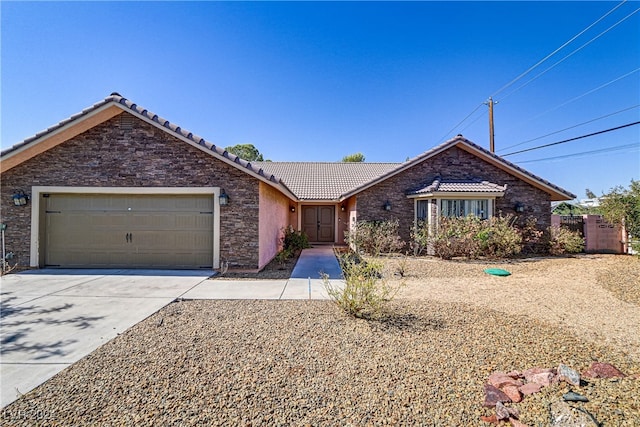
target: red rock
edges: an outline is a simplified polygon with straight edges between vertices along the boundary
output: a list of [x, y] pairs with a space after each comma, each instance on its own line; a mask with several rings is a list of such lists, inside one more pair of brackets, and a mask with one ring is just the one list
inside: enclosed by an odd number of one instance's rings
[[553, 381], [555, 376], [555, 369], [551, 368], [533, 368], [522, 372], [527, 382], [534, 382], [546, 386], [550, 385]]
[[587, 370], [582, 373], [583, 376], [591, 378], [606, 378], [625, 377], [627, 376], [614, 366], [608, 363], [593, 362]]
[[501, 388], [501, 390], [510, 398], [512, 402], [517, 403], [521, 401], [522, 400], [522, 396], [519, 390], [519, 387], [515, 385], [507, 385]]
[[512, 427], [528, 427], [527, 425], [514, 418], [510, 418], [509, 421], [510, 422]]
[[498, 424], [497, 416], [494, 414], [490, 416], [482, 416], [480, 417], [482, 421], [493, 424]]
[[503, 372], [494, 372], [489, 376], [488, 381], [491, 385], [501, 389], [505, 386], [510, 385], [518, 386], [523, 385], [521, 381], [513, 378]]
[[484, 402], [484, 406], [489, 407], [493, 407], [499, 402], [510, 402], [511, 400], [504, 392], [494, 386], [490, 384], [485, 384], [484, 387], [485, 398]]
[[507, 373], [506, 375], [514, 379], [518, 379], [523, 378], [523, 377], [522, 373], [516, 370], [515, 370]]
[[530, 395], [539, 392], [543, 387], [543, 385], [539, 383], [531, 382], [519, 387], [519, 391], [524, 395]]

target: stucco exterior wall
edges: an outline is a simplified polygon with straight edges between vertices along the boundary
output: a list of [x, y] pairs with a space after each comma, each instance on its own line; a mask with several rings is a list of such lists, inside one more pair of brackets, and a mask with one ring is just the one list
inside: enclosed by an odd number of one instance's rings
[[260, 254], [258, 268], [260, 269], [267, 265], [282, 248], [281, 241], [283, 228], [290, 225], [290, 200], [281, 193], [264, 183], [260, 183], [259, 188], [260, 205], [259, 218], [259, 240], [260, 244], [259, 249]]
[[[539, 229], [544, 229], [550, 225], [551, 218], [549, 194], [537, 188], [457, 147], [453, 147], [407, 170], [357, 194], [357, 220], [385, 220], [398, 219], [401, 238], [408, 243], [410, 236], [410, 231], [414, 224], [414, 201], [406, 196], [407, 192], [416, 190], [432, 183], [438, 175], [444, 180], [480, 178], [501, 185], [508, 184], [504, 197], [496, 199], [495, 214], [516, 214], [515, 207], [516, 201], [524, 204], [525, 211], [516, 215], [522, 220], [530, 216], [536, 217]], [[383, 206], [388, 200], [392, 207], [390, 211], [384, 210]]]
[[[336, 211], [338, 215], [338, 230], [336, 238], [336, 244], [345, 244], [345, 232], [351, 229], [352, 225], [351, 222], [351, 218], [357, 216], [356, 209], [356, 197], [352, 197], [339, 204], [336, 207]], [[343, 212], [342, 207], [345, 207]]]
[[228, 261], [230, 267], [258, 269], [259, 261], [258, 225], [259, 209], [259, 180], [235, 168], [143, 121], [124, 112], [115, 117], [3, 173], [1, 177], [0, 211], [2, 215], [2, 221], [8, 225], [6, 232], [6, 250], [17, 255], [13, 261], [24, 267], [29, 265], [31, 223], [31, 206], [13, 207], [12, 193], [20, 188], [30, 195], [32, 186], [163, 187], [221, 187], [230, 196], [230, 204], [220, 208], [220, 255], [222, 261]]

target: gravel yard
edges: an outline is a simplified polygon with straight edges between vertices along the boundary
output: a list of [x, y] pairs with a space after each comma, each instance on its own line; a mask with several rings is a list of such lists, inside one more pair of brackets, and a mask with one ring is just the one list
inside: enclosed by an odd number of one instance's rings
[[[523, 260], [494, 264], [410, 259], [403, 267], [407, 283], [386, 320], [373, 322], [348, 317], [329, 301], [180, 301], [171, 304], [67, 369], [2, 411], [2, 425], [82, 425], [401, 425], [456, 426], [485, 425], [478, 417], [493, 412], [483, 406], [483, 386], [491, 372], [537, 367], [557, 367], [560, 362], [582, 371], [594, 360], [611, 363], [627, 374], [639, 375], [638, 334], [640, 260], [631, 257], [583, 256], [574, 258]], [[629, 377], [615, 380], [591, 380], [571, 389], [591, 399], [582, 406], [606, 426], [640, 426], [640, 379]], [[561, 382], [510, 406], [520, 409], [522, 422], [530, 426], [549, 426], [548, 406], [571, 388]], [[514, 275], [506, 278], [487, 276], [482, 270], [490, 266], [509, 269]], [[390, 272], [397, 271], [400, 259], [386, 259]], [[614, 326], [616, 317], [622, 326]]]

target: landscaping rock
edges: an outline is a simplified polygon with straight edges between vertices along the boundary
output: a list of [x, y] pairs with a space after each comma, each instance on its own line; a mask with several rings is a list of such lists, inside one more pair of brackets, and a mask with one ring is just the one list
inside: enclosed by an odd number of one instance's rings
[[578, 372], [563, 364], [560, 364], [557, 370], [559, 380], [564, 381], [572, 385], [579, 386], [580, 384], [580, 376]]
[[496, 405], [496, 416], [498, 420], [507, 420], [510, 418], [510, 414], [508, 409], [504, 405], [502, 402], [497, 402]]
[[494, 372], [489, 376], [488, 381], [491, 385], [497, 388], [503, 389], [503, 387], [508, 386], [513, 386], [517, 387], [523, 384], [522, 380], [515, 379], [508, 375], [503, 372]]
[[484, 389], [485, 398], [484, 402], [484, 406], [489, 407], [494, 407], [499, 402], [511, 402], [511, 400], [504, 392], [490, 384], [485, 384]]
[[498, 424], [499, 421], [498, 420], [496, 414], [492, 414], [491, 416], [482, 416], [480, 417], [481, 421], [482, 421], [493, 424]]
[[559, 401], [553, 403], [550, 405], [551, 427], [599, 427], [599, 425], [589, 414], [571, 406], [565, 402]]
[[531, 382], [539, 384], [543, 386], [549, 386], [554, 379], [555, 375], [555, 370], [551, 368], [532, 368], [524, 371], [523, 374], [527, 382]]
[[530, 382], [526, 384], [523, 384], [525, 385], [519, 387], [519, 391], [525, 396], [537, 393], [538, 392], [544, 387], [542, 384], [534, 382]]
[[568, 392], [562, 396], [564, 401], [573, 402], [587, 402], [590, 400], [589, 399], [582, 395], [578, 393], [574, 392]]
[[519, 390], [519, 387], [515, 385], [506, 385], [501, 388], [502, 391], [510, 398], [512, 402], [517, 403], [521, 401], [522, 400], [522, 396]]
[[524, 378], [524, 377], [520, 371], [514, 370], [509, 372], [507, 374], [505, 374], [514, 379], [519, 379]]
[[606, 378], [625, 377], [627, 376], [614, 366], [608, 363], [593, 362], [588, 369], [583, 372], [582, 376], [590, 378]]
[[529, 426], [525, 424], [514, 418], [510, 418], [509, 421], [510, 422], [512, 427], [527, 427]]

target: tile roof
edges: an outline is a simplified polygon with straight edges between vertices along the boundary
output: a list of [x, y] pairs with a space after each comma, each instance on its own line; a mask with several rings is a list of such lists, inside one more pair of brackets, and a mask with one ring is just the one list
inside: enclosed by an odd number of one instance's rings
[[109, 96], [95, 104], [45, 130], [18, 143], [0, 153], [1, 158], [11, 157], [18, 152], [29, 149], [54, 132], [80, 121], [86, 116], [110, 105], [116, 105], [123, 110], [153, 123], [167, 132], [198, 145], [225, 161], [278, 187], [291, 197], [303, 200], [338, 200], [348, 197], [397, 174], [453, 146], [457, 146], [499, 166], [513, 174], [530, 180], [553, 196], [551, 200], [574, 199], [575, 195], [531, 173], [459, 135], [403, 163], [370, 163], [276, 162], [248, 162], [232, 154], [199, 136], [194, 134], [143, 108], [114, 92]]
[[254, 162], [255, 166], [279, 177], [300, 200], [339, 200], [343, 194], [372, 180], [384, 175], [389, 171], [398, 167], [401, 163], [371, 163], [327, 162]]
[[348, 197], [395, 175], [444, 151], [454, 146], [458, 146], [469, 151], [474, 151], [478, 157], [489, 159], [500, 165], [505, 170], [510, 170], [513, 175], [518, 175], [526, 177], [542, 186], [550, 189], [558, 195], [567, 199], [572, 199], [576, 197], [574, 194], [539, 177], [480, 146], [468, 140], [461, 135], [457, 136], [405, 162], [400, 164], [395, 168], [390, 170], [386, 173], [349, 191], [344, 196]]
[[267, 180], [277, 184], [283, 184], [278, 177], [265, 171], [259, 167], [254, 166], [251, 162], [246, 161], [197, 135], [181, 127], [134, 103], [115, 92], [108, 97], [44, 130], [24, 140], [1, 152], [0, 156], [4, 157], [21, 148], [37, 142], [40, 138], [45, 136], [74, 122], [108, 104], [114, 103], [124, 110], [152, 121], [164, 128], [168, 133], [185, 138], [199, 145], [239, 166], [260, 176]]
[[438, 176], [432, 183], [427, 186], [412, 192], [408, 193], [408, 195], [417, 195], [439, 193], [496, 193], [496, 192], [500, 193], [506, 191], [506, 184], [502, 186], [487, 181], [483, 181], [479, 179], [469, 180], [444, 181]]

